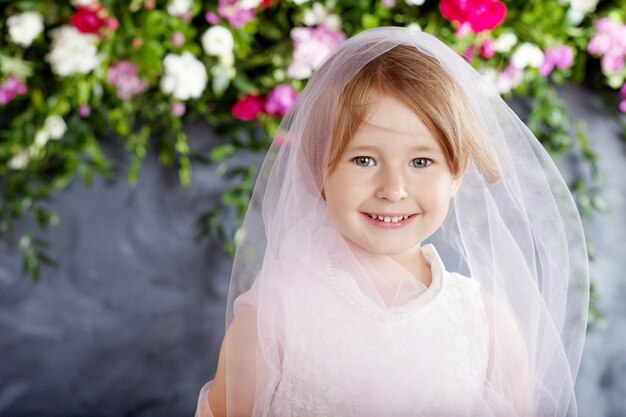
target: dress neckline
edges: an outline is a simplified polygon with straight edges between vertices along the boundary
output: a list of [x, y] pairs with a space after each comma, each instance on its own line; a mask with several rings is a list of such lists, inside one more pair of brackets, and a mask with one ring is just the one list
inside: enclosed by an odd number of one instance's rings
[[431, 271], [431, 283], [423, 293], [402, 304], [388, 307], [378, 304], [361, 292], [349, 273], [341, 269], [334, 268], [328, 255], [324, 261], [329, 274], [331, 284], [341, 297], [345, 299], [348, 303], [358, 311], [372, 318], [383, 320], [390, 319], [397, 320], [406, 318], [424, 309], [433, 303], [444, 289], [445, 268], [441, 259], [435, 248], [432, 244], [427, 244], [421, 247], [421, 252]]

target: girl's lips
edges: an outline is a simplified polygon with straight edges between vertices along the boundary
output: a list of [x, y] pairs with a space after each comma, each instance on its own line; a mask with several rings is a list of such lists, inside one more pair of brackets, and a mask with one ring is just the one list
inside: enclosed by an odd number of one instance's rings
[[[377, 227], [385, 229], [394, 229], [399, 228], [404, 226], [413, 220], [418, 214], [413, 214], [409, 215], [409, 217], [402, 220], [398, 220], [397, 222], [386, 222], [382, 220], [376, 220], [371, 217], [369, 213], [361, 213], [369, 223]], [[396, 216], [387, 216], [390, 217], [396, 217]], [[397, 216], [398, 217], [402, 216]]]

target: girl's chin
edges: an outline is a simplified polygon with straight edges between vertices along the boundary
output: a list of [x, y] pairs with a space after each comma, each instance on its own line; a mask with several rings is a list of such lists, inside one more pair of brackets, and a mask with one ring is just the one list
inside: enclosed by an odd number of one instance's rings
[[382, 242], [378, 242], [374, 244], [369, 244], [360, 247], [371, 253], [377, 255], [383, 255], [392, 257], [397, 256], [410, 254], [412, 252], [418, 253], [421, 246], [421, 242], [408, 242], [404, 244], [400, 244], [397, 241], [393, 242], [389, 242], [387, 245]]

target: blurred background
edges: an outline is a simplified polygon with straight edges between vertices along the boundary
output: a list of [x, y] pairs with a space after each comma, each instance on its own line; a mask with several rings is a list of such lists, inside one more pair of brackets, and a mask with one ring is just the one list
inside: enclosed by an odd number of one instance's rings
[[626, 417], [626, 281], [622, 276], [626, 266], [626, 174], [626, 64], [626, 0], [501, 1], [497, 0], [162, 0], [0, 1], [0, 416], [192, 416], [201, 386], [213, 376], [224, 328], [225, 302], [237, 228], [246, 209], [256, 171], [280, 121], [324, 57], [345, 38], [371, 27], [397, 25], [433, 33], [465, 57], [502, 95], [538, 137], [563, 172], [583, 216], [591, 262], [592, 300], [586, 344], [576, 388], [580, 416]]

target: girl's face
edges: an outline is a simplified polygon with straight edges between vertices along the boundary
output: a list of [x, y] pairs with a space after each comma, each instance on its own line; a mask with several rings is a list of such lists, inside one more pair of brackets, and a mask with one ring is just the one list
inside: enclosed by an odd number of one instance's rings
[[413, 111], [395, 99], [387, 96], [376, 96], [371, 106], [368, 116], [347, 146], [334, 170], [327, 176], [324, 186], [325, 197], [331, 218], [341, 234], [351, 242], [372, 253], [393, 256], [406, 255], [419, 250], [421, 243], [438, 229], [446, 217], [451, 199], [457, 191], [461, 178], [456, 178], [451, 172], [438, 142]]

